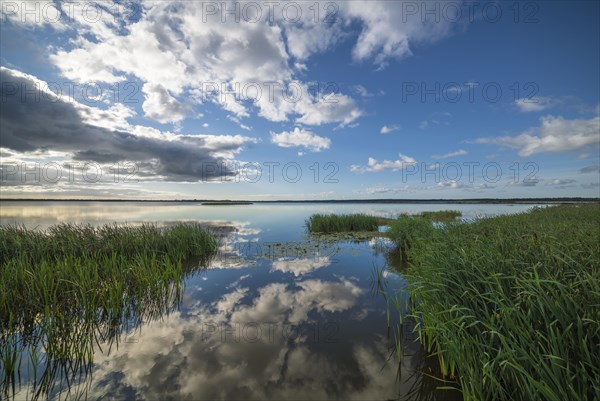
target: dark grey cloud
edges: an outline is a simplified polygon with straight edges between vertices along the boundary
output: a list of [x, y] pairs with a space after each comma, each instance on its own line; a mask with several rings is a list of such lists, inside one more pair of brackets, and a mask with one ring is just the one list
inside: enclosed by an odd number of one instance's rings
[[582, 168], [578, 171], [583, 174], [586, 173], [596, 172], [600, 172], [600, 165], [590, 165], [592, 166], [587, 166], [583, 168]]
[[511, 185], [525, 187], [534, 187], [538, 185], [542, 180], [536, 177], [532, 177], [530, 178], [526, 178], [519, 182], [513, 182], [509, 184]]
[[179, 136], [175, 139], [141, 136], [122, 131], [115, 131], [86, 123], [78, 109], [86, 107], [60, 98], [49, 96], [40, 90], [39, 82], [32, 77], [3, 67], [0, 72], [0, 100], [1, 110], [0, 117], [0, 146], [18, 152], [49, 151], [58, 151], [72, 154], [74, 160], [87, 161], [99, 163], [112, 163], [130, 161], [139, 165], [152, 166], [154, 170], [145, 173], [167, 181], [189, 181], [212, 180], [233, 176], [235, 172], [226, 164], [227, 160], [218, 154], [237, 152], [248, 138], [238, 138], [224, 137], [223, 141], [212, 139], [202, 136]]

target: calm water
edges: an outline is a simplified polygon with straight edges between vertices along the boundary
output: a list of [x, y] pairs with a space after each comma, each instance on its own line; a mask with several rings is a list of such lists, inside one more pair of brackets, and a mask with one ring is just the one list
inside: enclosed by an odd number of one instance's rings
[[[466, 218], [521, 212], [532, 206], [523, 205], [273, 204], [242, 206], [203, 206], [199, 204], [147, 203], [1, 202], [1, 224], [20, 224], [41, 229], [60, 222], [100, 224], [114, 222], [135, 224], [143, 222], [171, 223], [189, 221], [204, 222], [221, 236], [221, 252], [211, 266], [187, 278], [181, 301], [159, 317], [145, 320], [135, 328], [123, 328], [118, 340], [108, 344], [100, 341], [95, 349], [93, 365], [74, 382], [54, 376], [49, 398], [114, 399], [172, 399], [176, 400], [243, 399], [457, 399], [458, 392], [434, 391], [435, 381], [419, 372], [431, 373], [432, 361], [423, 358], [424, 353], [417, 344], [409, 347], [400, 368], [393, 352], [394, 337], [388, 329], [386, 300], [374, 290], [373, 272], [386, 265], [385, 249], [390, 245], [381, 239], [358, 242], [325, 243], [307, 237], [303, 221], [313, 213], [365, 213], [390, 217], [403, 213], [416, 213], [426, 210], [459, 209]], [[20, 378], [15, 385], [16, 399], [32, 399], [32, 362], [25, 357]], [[385, 272], [388, 291], [401, 290], [405, 283], [400, 273]], [[38, 379], [44, 357], [41, 349], [38, 356]]]

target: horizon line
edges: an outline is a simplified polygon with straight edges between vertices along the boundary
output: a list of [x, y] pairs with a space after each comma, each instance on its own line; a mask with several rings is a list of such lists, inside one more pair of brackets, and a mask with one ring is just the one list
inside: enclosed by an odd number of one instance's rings
[[0, 202], [19, 201], [66, 201], [71, 202], [75, 201], [88, 202], [180, 202], [228, 202], [237, 203], [241, 202], [254, 203], [377, 203], [388, 202], [392, 203], [441, 202], [455, 203], [466, 202], [564, 202], [572, 201], [587, 202], [600, 202], [600, 197], [536, 197], [526, 198], [522, 197], [512, 198], [417, 198], [413, 199], [407, 198], [385, 198], [363, 199], [358, 198], [350, 199], [292, 199], [270, 200], [224, 199], [146, 199], [108, 198], [6, 198], [0, 197]]

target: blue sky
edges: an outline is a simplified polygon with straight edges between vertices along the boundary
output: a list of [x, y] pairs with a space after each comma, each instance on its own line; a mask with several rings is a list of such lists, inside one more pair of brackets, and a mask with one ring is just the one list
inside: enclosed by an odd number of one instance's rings
[[3, 1], [1, 29], [1, 127], [2, 197], [212, 199], [481, 198], [599, 196], [600, 7], [598, 1], [502, 2], [403, 1], [295, 2], [228, 2], [224, 13], [221, 2], [20, 2]]

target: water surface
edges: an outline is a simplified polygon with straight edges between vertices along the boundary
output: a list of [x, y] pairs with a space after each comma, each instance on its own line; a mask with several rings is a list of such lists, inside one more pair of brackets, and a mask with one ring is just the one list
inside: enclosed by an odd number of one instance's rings
[[[49, 398], [114, 399], [172, 399], [176, 400], [259, 399], [461, 399], [457, 391], [435, 391], [435, 386], [442, 384], [430, 378], [434, 365], [417, 343], [408, 347], [400, 368], [394, 352], [394, 333], [388, 326], [386, 299], [378, 292], [374, 273], [385, 267], [387, 242], [379, 237], [363, 241], [323, 242], [307, 236], [303, 222], [313, 213], [364, 213], [389, 217], [428, 210], [455, 209], [462, 211], [464, 218], [522, 212], [531, 205], [326, 204], [260, 204], [240, 206], [203, 206], [197, 203], [9, 202], [2, 202], [0, 212], [1, 224], [20, 224], [40, 229], [62, 222], [94, 224], [155, 222], [162, 224], [191, 221], [202, 222], [221, 237], [220, 253], [210, 266], [188, 277], [181, 298], [158, 316], [144, 319], [131, 327], [123, 326], [117, 340], [99, 341], [94, 350], [94, 363], [70, 381], [57, 375], [50, 378]], [[14, 389], [14, 399], [35, 399], [33, 380], [39, 382], [46, 365], [41, 347], [36, 363], [26, 356]], [[401, 290], [406, 283], [400, 272], [392, 270], [383, 273], [388, 291]], [[392, 309], [391, 323], [395, 325], [397, 320]]]

